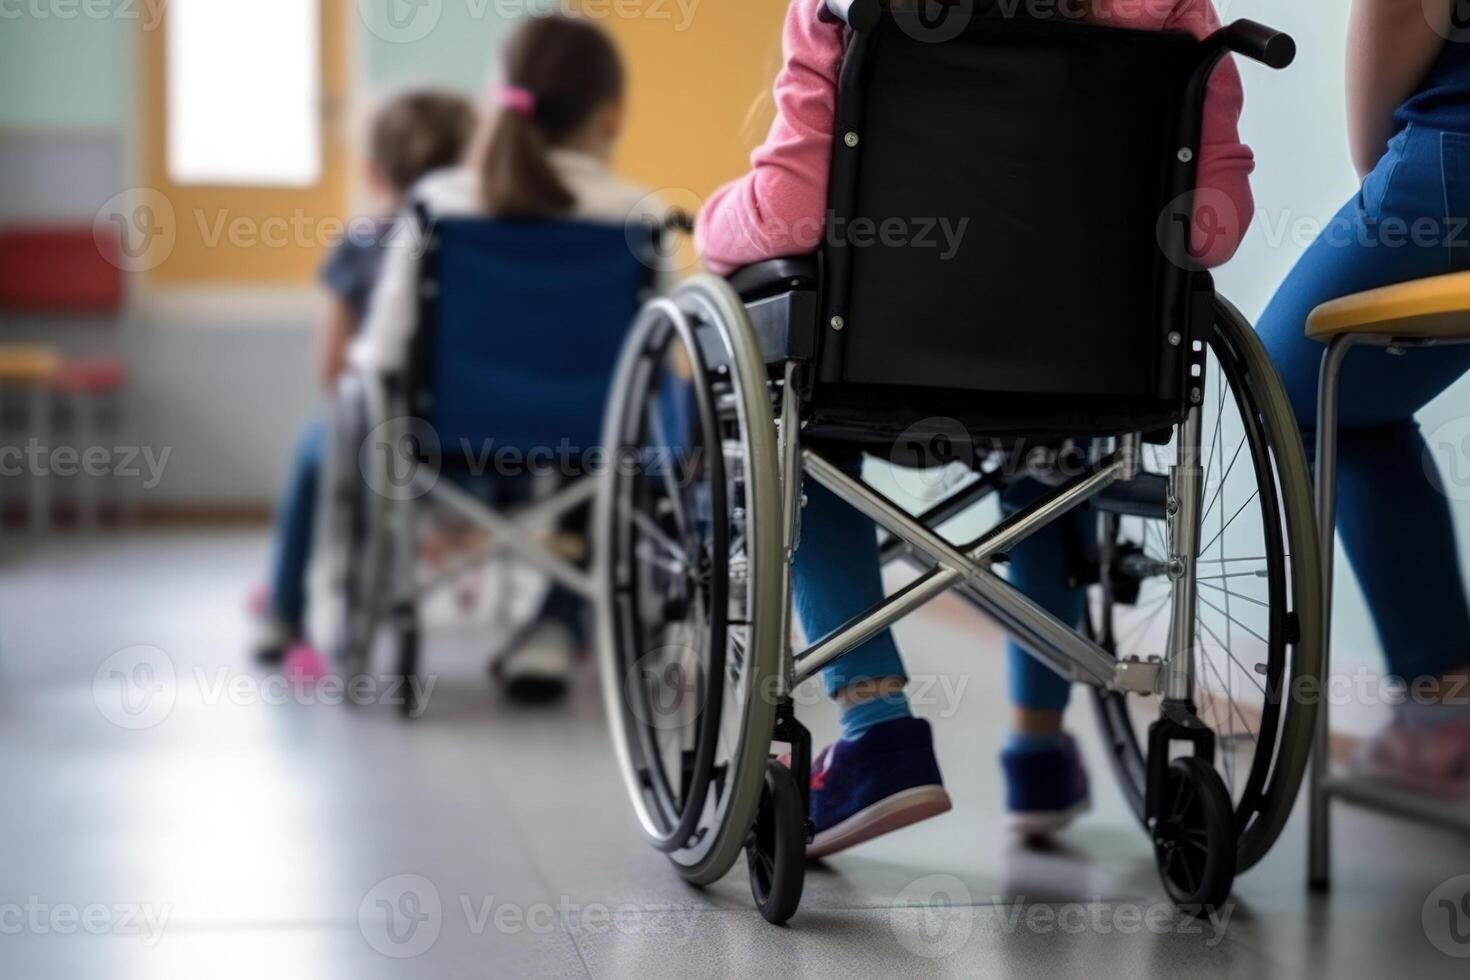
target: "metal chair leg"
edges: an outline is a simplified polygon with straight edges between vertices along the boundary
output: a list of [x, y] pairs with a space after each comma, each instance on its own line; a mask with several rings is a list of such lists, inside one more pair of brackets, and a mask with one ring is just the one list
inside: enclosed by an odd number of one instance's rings
[[1318, 725], [1310, 778], [1309, 851], [1309, 885], [1315, 891], [1326, 892], [1330, 887], [1331, 839], [1330, 798], [1326, 785], [1330, 772], [1331, 753], [1328, 690], [1332, 625], [1339, 400], [1342, 363], [1346, 355], [1358, 340], [1354, 335], [1342, 335], [1329, 342], [1321, 370], [1316, 433], [1317, 444], [1316, 459], [1317, 507], [1322, 545], [1323, 617], [1322, 641], [1323, 645], [1322, 670], [1316, 695], [1319, 699]]
[[[49, 532], [51, 521], [51, 495], [53, 475], [50, 471], [50, 460], [49, 455], [40, 472], [30, 473], [28, 513], [29, 530], [35, 537]], [[32, 387], [29, 409], [29, 427], [37, 442], [48, 454], [55, 451], [51, 444], [53, 404], [49, 387], [42, 383]]]

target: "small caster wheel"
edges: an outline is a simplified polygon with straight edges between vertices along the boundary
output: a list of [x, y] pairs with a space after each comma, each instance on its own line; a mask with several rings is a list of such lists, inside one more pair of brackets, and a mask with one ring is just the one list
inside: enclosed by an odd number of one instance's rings
[[758, 909], [769, 923], [782, 925], [795, 914], [801, 899], [804, 883], [806, 840], [806, 821], [799, 788], [791, 770], [772, 759], [767, 765], [758, 818], [747, 840], [746, 853], [752, 893]]
[[1181, 910], [1202, 915], [1221, 906], [1231, 896], [1237, 865], [1237, 840], [1232, 803], [1221, 777], [1213, 767], [1198, 757], [1176, 758], [1166, 773], [1154, 835], [1156, 861], [1168, 895]]

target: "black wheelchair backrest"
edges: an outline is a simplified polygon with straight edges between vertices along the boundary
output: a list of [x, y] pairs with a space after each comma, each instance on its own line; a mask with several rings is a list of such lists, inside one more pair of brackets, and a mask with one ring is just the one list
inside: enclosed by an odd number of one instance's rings
[[820, 328], [818, 378], [826, 383], [1085, 396], [1178, 403], [1210, 278], [1192, 268], [1187, 252], [1205, 84], [1228, 44], [1177, 33], [1131, 31], [1066, 20], [973, 14], [954, 32], [910, 14], [865, 7], [864, 30], [852, 29], [840, 86]]

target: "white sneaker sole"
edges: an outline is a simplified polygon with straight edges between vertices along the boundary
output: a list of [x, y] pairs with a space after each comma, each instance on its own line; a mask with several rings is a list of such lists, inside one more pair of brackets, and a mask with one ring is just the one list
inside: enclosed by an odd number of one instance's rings
[[930, 785], [912, 788], [890, 796], [817, 835], [807, 850], [808, 859], [817, 859], [834, 854], [878, 837], [942, 814], [952, 809], [952, 802], [942, 786]]
[[1025, 839], [1044, 837], [1060, 832], [1091, 810], [1091, 801], [1088, 797], [1069, 809], [1060, 811], [1045, 811], [1021, 814], [1015, 813], [1009, 814], [1006, 821], [1007, 830], [1015, 837]]

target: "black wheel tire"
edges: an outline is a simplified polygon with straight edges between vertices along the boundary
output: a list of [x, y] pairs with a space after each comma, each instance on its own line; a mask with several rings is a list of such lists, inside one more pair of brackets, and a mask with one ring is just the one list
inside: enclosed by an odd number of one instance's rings
[[789, 769], [772, 759], [767, 765], [759, 812], [746, 846], [746, 852], [752, 895], [761, 914], [770, 923], [780, 925], [788, 921], [798, 909], [804, 888], [806, 837], [806, 822], [801, 795], [796, 779]]
[[1165, 776], [1154, 834], [1156, 860], [1167, 894], [1180, 909], [1197, 915], [1207, 914], [1223, 905], [1231, 894], [1237, 869], [1237, 847], [1232, 803], [1222, 778], [1214, 767], [1196, 756], [1173, 760]]

